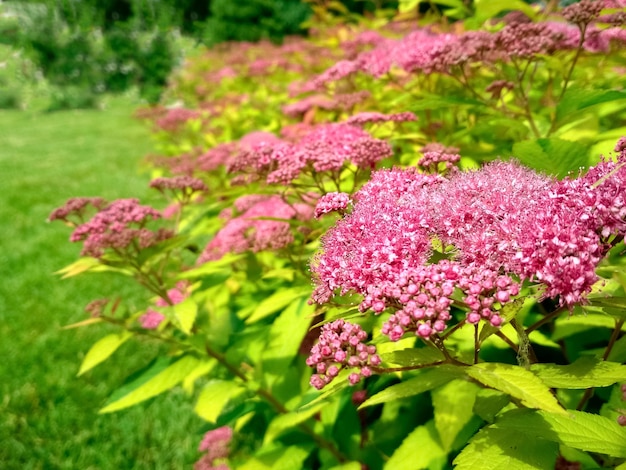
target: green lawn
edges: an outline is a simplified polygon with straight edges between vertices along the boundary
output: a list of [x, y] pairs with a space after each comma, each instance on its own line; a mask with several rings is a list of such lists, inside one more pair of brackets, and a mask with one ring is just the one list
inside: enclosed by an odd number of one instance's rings
[[172, 469], [189, 468], [198, 455], [196, 449], [203, 428], [201, 420], [193, 416], [192, 405], [182, 391], [158, 397], [144, 405], [109, 415], [98, 415], [97, 411], [128, 373], [145, 366], [158, 351], [159, 345], [129, 341], [105, 364], [77, 379], [76, 375], [81, 359], [92, 343], [109, 331], [100, 325], [86, 329], [62, 330], [61, 326], [86, 318], [83, 308], [91, 299], [120, 294], [131, 301], [143, 295], [125, 281], [114, 278], [81, 276], [63, 281], [52, 273], [76, 259], [81, 247], [68, 242], [70, 229], [57, 222], [50, 224], [45, 221], [51, 211], [71, 196], [138, 197], [144, 201], [157, 200], [147, 187], [150, 175], [139, 172], [141, 158], [151, 150], [148, 130], [130, 116], [135, 106], [125, 99], [114, 99], [106, 110], [68, 111], [45, 114], [28, 111], [0, 111], [0, 219], [3, 225], [0, 245], [0, 467], [4, 469]]

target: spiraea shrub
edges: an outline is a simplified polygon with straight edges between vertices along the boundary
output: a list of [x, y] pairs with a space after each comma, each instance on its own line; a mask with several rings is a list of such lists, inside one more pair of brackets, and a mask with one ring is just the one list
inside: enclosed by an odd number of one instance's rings
[[149, 207], [134, 199], [106, 201], [93, 196], [72, 199], [49, 216], [72, 227], [70, 240], [83, 246], [80, 259], [60, 272], [64, 277], [111, 270], [145, 287], [145, 304], [132, 308], [121, 298], [94, 299], [81, 325], [116, 324], [120, 332], [107, 335], [88, 351], [78, 373], [83, 374], [107, 360], [125, 341], [160, 341], [170, 346], [168, 356], [156, 358], [112, 395], [100, 412], [115, 412], [182, 385], [207, 427], [195, 430], [199, 444], [197, 468], [424, 469], [497, 469], [626, 468], [626, 335], [626, 266], [624, 260], [626, 225], [626, 100], [624, 66], [626, 4], [620, 1], [583, 1], [555, 11], [525, 5], [497, 18], [484, 18], [486, 3], [478, 1], [462, 22], [388, 22], [374, 18], [346, 26], [316, 27], [311, 37], [290, 39], [281, 44], [227, 44], [190, 59], [172, 78], [166, 105], [137, 111], [153, 127], [157, 151], [145, 159], [155, 175], [151, 186], [165, 197], [160, 207]]

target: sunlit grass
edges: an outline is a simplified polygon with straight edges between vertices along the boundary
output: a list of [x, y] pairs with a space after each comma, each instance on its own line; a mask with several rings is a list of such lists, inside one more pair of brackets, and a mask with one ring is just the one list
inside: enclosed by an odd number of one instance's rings
[[115, 99], [106, 110], [67, 111], [47, 114], [30, 111], [0, 111], [0, 218], [2, 225], [0, 250], [0, 467], [10, 469], [148, 469], [189, 467], [197, 456], [196, 447], [202, 428], [201, 420], [193, 417], [189, 400], [180, 392], [158, 397], [145, 405], [110, 415], [98, 415], [97, 411], [128, 373], [143, 367], [158, 351], [158, 345], [128, 342], [107, 363], [77, 379], [76, 374], [81, 360], [89, 346], [109, 331], [97, 326], [90, 329], [62, 330], [62, 326], [85, 318], [84, 307], [91, 299], [121, 294], [132, 302], [144, 295], [126, 281], [110, 277], [83, 277], [61, 280], [52, 273], [76, 259], [81, 248], [68, 242], [69, 228], [59, 223], [46, 223], [49, 213], [71, 196], [134, 197], [149, 201], [158, 199], [147, 187], [149, 175], [139, 173], [139, 161], [151, 149], [148, 131], [130, 116], [135, 106], [123, 99]]

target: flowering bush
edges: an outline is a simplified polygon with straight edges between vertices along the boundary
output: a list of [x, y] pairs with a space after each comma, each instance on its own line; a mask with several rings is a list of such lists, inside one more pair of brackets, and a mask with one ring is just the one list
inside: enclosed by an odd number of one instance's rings
[[151, 185], [168, 198], [164, 209], [144, 206], [132, 198], [109, 203], [97, 198], [74, 198], [50, 216], [73, 226], [72, 242], [83, 242], [83, 258], [61, 272], [66, 276], [109, 269], [134, 279], [149, 292], [144, 306], [134, 313], [102, 298], [87, 306], [92, 317], [80, 325], [107, 322], [122, 328], [93, 345], [79, 369], [82, 374], [109, 358], [131, 336], [170, 343], [170, 355], [149, 365], [142, 376], [122, 388], [100, 412], [113, 412], [138, 403], [181, 384], [195, 401], [195, 411], [208, 422], [196, 468], [390, 468], [623, 468], [626, 464], [625, 335], [626, 138], [622, 136], [626, 94], [620, 53], [624, 46], [624, 4], [584, 0], [555, 14], [529, 6], [470, 31], [480, 13], [446, 29], [446, 23], [414, 29], [392, 23], [377, 31], [343, 27], [313, 38], [210, 52], [187, 63], [169, 94], [183, 100], [180, 107], [142, 111], [154, 123], [160, 154], [149, 158], [156, 176]]

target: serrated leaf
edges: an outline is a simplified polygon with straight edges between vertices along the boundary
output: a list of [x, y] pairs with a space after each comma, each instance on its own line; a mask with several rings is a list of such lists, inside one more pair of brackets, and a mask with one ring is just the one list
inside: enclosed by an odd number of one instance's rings
[[472, 383], [461, 380], [454, 380], [436, 389], [431, 392], [434, 411], [434, 419], [436, 428], [439, 434], [441, 443], [446, 452], [450, 451], [457, 436], [472, 418], [474, 416], [473, 407], [479, 387]]
[[297, 287], [289, 288], [279, 290], [259, 303], [257, 307], [245, 321], [246, 324], [250, 324], [260, 320], [279, 311], [287, 306], [297, 299], [310, 295], [311, 291], [310, 287], [304, 287], [301, 286]]
[[472, 366], [466, 369], [467, 374], [479, 382], [487, 386], [506, 393], [519, 400], [527, 407], [541, 409], [558, 413], [565, 413], [565, 410], [560, 406], [548, 387], [536, 376], [531, 372], [522, 367], [507, 364], [497, 363], [480, 363]]
[[196, 403], [194, 410], [197, 414], [208, 422], [215, 423], [226, 405], [233, 398], [244, 392], [246, 390], [238, 384], [232, 381], [218, 380], [213, 380], [205, 385]]
[[[555, 321], [555, 328], [553, 333], [551, 339], [555, 341], [583, 332], [595, 327], [612, 329], [615, 328], [615, 319], [608, 315], [601, 313], [589, 313], [585, 315], [575, 315], [567, 317], [561, 317]], [[626, 324], [622, 329], [622, 330], [626, 329]]]
[[464, 376], [464, 369], [459, 367], [447, 366], [437, 366], [426, 370], [420, 371], [418, 375], [400, 383], [391, 386], [374, 395], [363, 403], [359, 408], [363, 408], [403, 398], [414, 396], [438, 387], [454, 379]]
[[621, 381], [626, 381], [626, 366], [618, 363], [603, 361], [599, 359], [591, 357], [583, 356], [573, 363], [569, 365], [543, 364], [535, 364], [531, 366], [531, 371], [541, 379], [548, 387], [555, 388], [580, 389], [608, 386]]
[[[443, 458], [447, 455], [440, 442], [433, 419], [424, 425], [416, 428], [406, 437], [398, 448], [394, 452], [389, 460], [385, 463], [384, 470], [416, 470], [428, 468], [433, 461]], [[416, 449], [426, 449], [422, 452], [416, 451]]]
[[[192, 356], [185, 356], [180, 359], [156, 374], [146, 381], [142, 381], [141, 377], [134, 383], [141, 384], [134, 388], [130, 385], [131, 391], [120, 398], [113, 401], [99, 411], [99, 413], [107, 413], [123, 409], [144, 401], [172, 388], [182, 381], [188, 374], [192, 372], [200, 360]], [[151, 370], [147, 370], [146, 375], [151, 374]]]
[[401, 366], [413, 366], [432, 363], [446, 359], [441, 352], [441, 351], [433, 347], [424, 347], [420, 348], [408, 348], [387, 353], [381, 354], [381, 359], [385, 362], [395, 364]]
[[586, 166], [588, 162], [588, 148], [580, 143], [567, 141], [553, 137], [548, 139], [544, 138], [519, 142], [516, 142], [513, 146], [513, 155], [528, 167], [562, 178], [566, 176], [571, 172], [576, 171], [580, 168]]
[[556, 115], [558, 123], [571, 119], [573, 115], [577, 112], [605, 102], [622, 100], [626, 99], [626, 92], [618, 90], [603, 90], [595, 88], [584, 88], [570, 87], [566, 92], [558, 104], [556, 110]]
[[569, 410], [564, 414], [556, 414], [543, 411], [515, 410], [504, 415], [494, 426], [501, 430], [510, 430], [517, 433], [522, 433], [532, 439], [544, 439], [563, 444], [573, 448], [589, 452], [595, 452], [617, 457], [626, 458], [626, 427], [622, 427], [615, 421], [601, 416], [580, 411]]
[[174, 314], [176, 318], [178, 326], [185, 334], [189, 335], [196, 319], [197, 315], [198, 307], [195, 301], [191, 298], [187, 298], [180, 303], [173, 305]]
[[299, 424], [305, 421], [320, 411], [324, 404], [321, 403], [316, 406], [309, 408], [304, 411], [295, 411], [280, 415], [272, 420], [268, 427], [264, 437], [264, 445], [274, 441], [283, 431], [294, 428]]
[[473, 408], [474, 413], [485, 421], [490, 423], [494, 421], [495, 416], [510, 402], [510, 398], [508, 394], [492, 389], [482, 389], [477, 393]]
[[94, 343], [85, 356], [78, 371], [77, 376], [79, 376], [90, 370], [107, 359], [127, 340], [134, 335], [126, 330], [118, 334], [111, 334], [104, 337]]
[[471, 439], [469, 443], [453, 461], [456, 470], [499, 470], [506, 469], [525, 470], [554, 469], [558, 451], [558, 445], [550, 441], [539, 439], [522, 439], [516, 431], [496, 428], [490, 426], [482, 429]]

